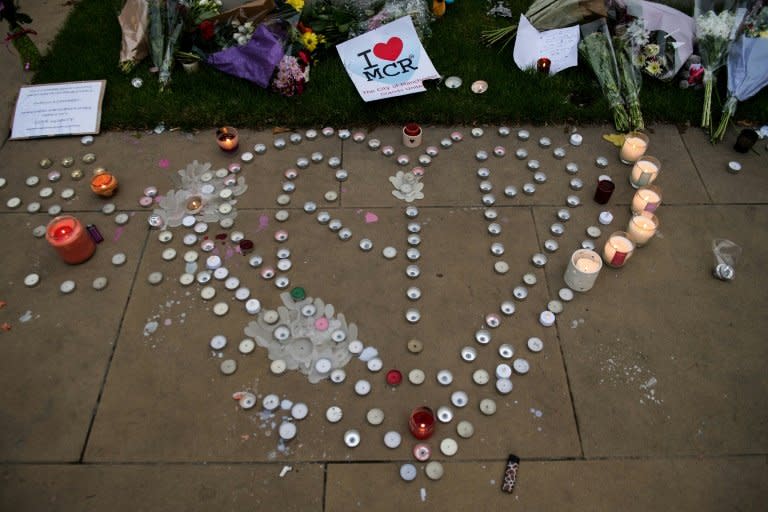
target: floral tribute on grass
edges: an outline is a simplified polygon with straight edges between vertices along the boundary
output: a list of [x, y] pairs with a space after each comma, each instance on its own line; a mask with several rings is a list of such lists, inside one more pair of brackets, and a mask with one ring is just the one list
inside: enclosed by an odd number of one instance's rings
[[148, 54], [152, 56], [153, 70], [158, 71], [161, 91], [169, 86], [175, 61], [180, 61], [189, 72], [200, 62], [288, 97], [299, 95], [305, 90], [311, 67], [323, 51], [338, 43], [401, 17], [411, 15], [420, 37], [428, 37], [433, 17], [422, 0], [398, 0], [359, 2], [342, 2], [335, 0], [318, 0], [306, 7], [304, 0], [250, 0], [231, 10], [222, 12], [222, 0], [127, 0], [119, 19], [123, 35], [120, 66], [127, 73]]

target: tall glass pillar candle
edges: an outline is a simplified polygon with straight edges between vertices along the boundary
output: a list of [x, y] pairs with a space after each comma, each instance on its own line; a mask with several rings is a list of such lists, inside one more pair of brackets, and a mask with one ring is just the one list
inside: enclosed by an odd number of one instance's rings
[[659, 225], [659, 220], [652, 212], [641, 212], [640, 214], [632, 216], [629, 222], [627, 232], [629, 238], [639, 247], [644, 245], [655, 235]]
[[564, 279], [567, 286], [575, 291], [584, 292], [590, 290], [594, 285], [603, 264], [600, 255], [594, 251], [586, 249], [578, 249], [572, 255], [570, 259], [564, 275]]
[[620, 150], [620, 160], [625, 164], [630, 165], [635, 162], [644, 155], [648, 147], [649, 139], [645, 134], [638, 132], [630, 132], [625, 138], [624, 142]]
[[619, 231], [611, 234], [604, 247], [603, 256], [605, 263], [612, 267], [617, 268], [621, 267], [627, 262], [634, 252], [635, 245], [629, 238], [626, 232]]
[[629, 181], [631, 185], [635, 189], [649, 185], [656, 179], [661, 169], [661, 164], [658, 159], [651, 156], [643, 156], [635, 163], [630, 174]]
[[422, 440], [427, 439], [432, 436], [435, 426], [435, 416], [433, 411], [428, 407], [422, 406], [413, 410], [409, 419], [409, 430], [416, 439]]
[[219, 128], [216, 133], [217, 143], [221, 150], [226, 151], [233, 151], [237, 149], [239, 144], [239, 137], [238, 132], [234, 127], [224, 126], [226, 127]]
[[636, 192], [632, 200], [631, 206], [631, 210], [634, 215], [639, 214], [644, 211], [649, 212], [655, 212], [663, 200], [661, 190], [658, 186], [650, 185], [648, 186], [639, 188]]
[[46, 229], [46, 239], [64, 261], [69, 264], [78, 264], [87, 260], [92, 256], [96, 249], [96, 245], [86, 229], [77, 218], [67, 215], [57, 217], [51, 220]]

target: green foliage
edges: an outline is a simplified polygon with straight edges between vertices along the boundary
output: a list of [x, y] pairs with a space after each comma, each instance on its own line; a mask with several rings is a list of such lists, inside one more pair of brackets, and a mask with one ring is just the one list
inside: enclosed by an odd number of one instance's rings
[[[366, 104], [360, 99], [332, 47], [312, 69], [307, 91], [299, 97], [284, 98], [254, 85], [203, 66], [200, 72], [188, 75], [179, 69], [175, 70], [169, 91], [159, 94], [156, 75], [149, 74], [151, 59], [146, 59], [129, 75], [122, 74], [118, 65], [121, 35], [117, 17], [123, 0], [82, 0], [74, 9], [34, 78], [36, 83], [104, 79], [108, 80], [102, 122], [104, 128], [151, 128], [163, 120], [167, 126], [190, 128], [230, 124], [240, 127], [347, 125], [360, 126], [390, 123], [399, 124], [414, 120], [424, 124], [523, 123], [612, 123], [612, 115], [590, 68], [585, 63], [550, 77], [519, 71], [513, 62], [511, 46], [501, 52], [483, 45], [480, 38], [482, 30], [501, 27], [510, 22], [485, 16], [485, 2], [460, 1], [449, 5], [447, 15], [433, 24], [433, 36], [425, 46], [437, 69], [445, 76], [456, 75], [464, 79], [464, 86], [456, 90], [430, 85], [424, 93]], [[701, 113], [702, 91], [680, 90], [675, 83], [668, 84], [648, 79], [643, 84], [640, 100], [646, 122], [697, 123]], [[765, 122], [768, 118], [768, 91], [764, 90], [754, 98], [738, 105], [737, 118]], [[489, 91], [482, 95], [474, 95], [468, 85], [479, 78], [488, 81]], [[143, 78], [144, 86], [138, 90], [129, 84], [134, 75]], [[521, 0], [514, 3], [519, 12], [527, 8], [527, 1]], [[588, 100], [583, 107], [569, 100], [577, 97]], [[717, 81], [724, 88], [725, 78]]]

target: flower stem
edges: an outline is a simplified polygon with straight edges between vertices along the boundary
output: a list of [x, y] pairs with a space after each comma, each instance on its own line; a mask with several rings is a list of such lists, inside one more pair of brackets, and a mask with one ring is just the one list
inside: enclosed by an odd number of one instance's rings
[[712, 97], [713, 85], [714, 78], [710, 78], [709, 80], [705, 80], [705, 92], [704, 105], [703, 109], [701, 126], [704, 128], [708, 128], [711, 123], [711, 101]]

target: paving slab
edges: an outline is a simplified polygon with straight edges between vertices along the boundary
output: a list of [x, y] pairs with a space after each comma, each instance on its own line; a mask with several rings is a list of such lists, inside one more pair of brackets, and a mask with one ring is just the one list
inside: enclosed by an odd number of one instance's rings
[[[543, 286], [534, 287], [526, 304], [521, 304], [514, 318], [493, 333], [500, 340], [482, 347], [472, 339], [487, 313], [497, 312], [500, 301], [508, 298], [510, 282], [518, 284], [523, 273], [533, 269], [524, 257], [513, 264], [510, 278], [495, 275], [480, 210], [422, 209], [418, 217], [423, 226], [422, 278], [411, 280], [405, 275], [406, 259], [384, 260], [379, 251], [387, 243], [404, 250], [406, 218], [399, 210], [375, 208], [379, 221], [368, 224], [356, 209], [329, 210], [357, 233], [364, 233], [377, 244], [371, 253], [363, 253], [354, 241], [344, 242], [308, 214], [296, 214], [286, 223], [295, 267], [288, 273], [294, 285], [305, 286], [310, 296], [320, 297], [358, 325], [362, 342], [378, 348], [386, 368], [423, 369], [428, 381], [418, 388], [405, 383], [396, 391], [385, 386], [384, 371], [372, 374], [354, 359], [347, 367], [347, 382], [338, 386], [326, 381], [313, 385], [297, 372], [277, 377], [270, 374], [263, 349], [240, 357], [235, 348], [249, 319], [242, 306], [217, 282], [218, 296], [207, 303], [200, 298], [197, 284], [184, 289], [176, 282], [184, 264], [160, 261], [161, 244], [150, 239], [139, 273], [86, 456], [88, 461], [143, 460], [358, 460], [407, 457], [414, 443], [405, 434], [407, 416], [416, 405], [449, 406], [451, 391], [466, 390], [471, 403], [455, 415], [476, 423], [478, 434], [459, 451], [462, 458], [492, 457], [507, 447], [511, 433], [525, 436], [530, 454], [552, 456], [576, 456], [579, 451], [560, 355], [554, 335], [536, 327], [537, 305], [545, 304]], [[493, 373], [501, 358], [495, 354], [498, 344], [507, 340], [522, 356], [527, 332], [539, 333], [548, 348], [543, 354], [529, 354], [531, 374], [517, 379], [514, 394], [499, 397], [490, 384], [481, 387], [472, 383], [471, 372], [482, 367]], [[310, 405], [310, 418], [298, 423], [299, 436], [285, 447], [278, 442], [276, 430], [284, 414], [268, 417], [239, 410], [230, 394], [251, 388], [261, 397], [269, 393]], [[275, 284], [260, 278], [237, 253], [226, 264], [268, 309], [279, 304]], [[529, 211], [511, 208], [503, 217], [510, 232], [522, 240], [533, 240]], [[405, 322], [405, 310], [412, 306], [404, 290], [415, 283], [425, 294], [417, 305], [424, 317], [414, 327]], [[272, 227], [252, 236], [267, 265], [278, 246], [270, 237]], [[249, 234], [258, 229], [261, 212], [247, 211], [238, 216], [237, 227]], [[391, 429], [403, 432], [406, 442], [390, 453], [382, 444], [383, 433]], [[479, 398], [495, 397], [500, 413], [489, 421], [478, 412]], [[219, 332], [231, 339], [221, 358], [212, 355], [207, 342]], [[365, 412], [374, 407], [385, 409], [386, 423], [376, 428], [366, 425]], [[231, 377], [223, 377], [217, 369], [223, 357], [238, 359], [241, 368]], [[345, 430], [358, 428], [365, 442], [351, 451], [342, 442]], [[343, 422], [331, 425], [323, 418], [327, 406], [339, 404], [345, 413]], [[155, 269], [163, 269], [167, 280], [158, 288], [146, 285], [143, 278]], [[456, 374], [454, 387], [442, 387], [435, 380], [439, 369], [450, 369]], [[359, 378], [370, 381], [374, 391], [367, 397], [356, 397], [352, 387]], [[218, 318], [211, 313], [211, 301], [224, 300], [233, 308], [226, 317]], [[477, 346], [478, 358], [475, 364], [462, 363], [459, 352], [462, 346]], [[407, 352], [406, 343], [411, 337], [422, 339], [425, 349], [418, 357]], [[440, 426], [440, 436], [455, 436], [456, 422]], [[152, 336], [141, 334], [150, 320], [162, 325]], [[455, 232], [465, 232], [464, 248], [456, 245]], [[531, 243], [520, 243], [526, 254], [534, 249]], [[534, 414], [544, 408], [546, 417]]]
[[229, 511], [278, 506], [284, 511], [322, 511], [323, 481], [323, 466], [308, 464], [293, 465], [283, 478], [278, 477], [283, 465], [211, 465], [126, 465], [120, 466], [66, 465], [12, 465], [3, 467], [0, 488], [0, 507], [5, 510], [97, 511], [101, 510], [132, 511], [224, 510]]
[[[767, 417], [762, 405], [768, 382], [760, 367], [768, 354], [764, 340], [766, 319], [759, 311], [768, 298], [766, 280], [761, 269], [766, 263], [766, 240], [762, 235], [768, 222], [768, 210], [763, 206], [663, 206], [657, 213], [662, 218], [663, 234], [637, 250], [625, 267], [619, 270], [604, 267], [594, 289], [578, 296], [558, 319], [558, 332], [563, 349], [585, 454], [589, 456], [754, 453], [764, 453], [768, 442], [764, 426]], [[712, 239], [727, 236], [744, 248], [733, 282], [723, 282], [713, 278]], [[546, 270], [550, 283], [560, 283], [568, 256]], [[597, 243], [600, 249], [609, 235], [605, 234]]]
[[[7, 461], [77, 461], [83, 449], [90, 423], [130, 291], [134, 273], [146, 238], [145, 221], [137, 219], [123, 227], [117, 226], [110, 218], [99, 213], [77, 214], [81, 222], [96, 224], [105, 238], [91, 259], [82, 264], [73, 266], [64, 263], [44, 239], [32, 237], [32, 229], [39, 225], [46, 225], [51, 217], [43, 213], [32, 215], [19, 213], [0, 215], [0, 227], [8, 244], [4, 255], [0, 321], [10, 329], [1, 333], [5, 363], [0, 378], [0, 399], [4, 434], [0, 443], [0, 459]], [[119, 252], [127, 254], [127, 262], [120, 268], [111, 263], [112, 255]], [[93, 290], [92, 281], [101, 276], [108, 278], [108, 286], [102, 291]], [[75, 281], [76, 289], [68, 296], [60, 292], [60, 285], [67, 280]], [[33, 272], [39, 276], [39, 283], [33, 287], [25, 287], [24, 278]]]
[[[768, 199], [768, 177], [764, 171], [768, 166], [768, 153], [765, 140], [759, 140], [750, 152], [744, 154], [736, 152], [733, 147], [738, 134], [737, 130], [729, 130], [725, 139], [720, 143], [712, 146], [705, 131], [698, 129], [688, 129], [682, 136], [691, 158], [707, 188], [713, 202], [718, 203], [765, 203]], [[727, 166], [732, 160], [742, 165], [742, 170], [737, 174], [730, 173]]]
[[[707, 202], [708, 198], [706, 189], [691, 160], [690, 149], [684, 142], [677, 127], [670, 125], [652, 125], [648, 129], [649, 146], [646, 154], [656, 157], [663, 164], [655, 185], [662, 187], [664, 204], [696, 204]], [[618, 157], [619, 149], [601, 138], [605, 134], [615, 133], [610, 126], [591, 126], [578, 129], [585, 139], [582, 149], [588, 153], [604, 155], [609, 159], [609, 166], [605, 171], [618, 186], [612, 197], [611, 202], [617, 204], [630, 204], [634, 193], [628, 182], [631, 166], [622, 164]], [[588, 193], [594, 195], [595, 185], [594, 181]]]
[[[361, 464], [328, 464], [326, 511], [345, 510], [387, 511], [392, 509], [459, 510], [481, 509], [486, 510], [622, 510], [641, 511], [665, 509], [714, 511], [733, 508], [748, 510], [759, 508], [768, 496], [768, 476], [765, 457], [732, 457], [728, 458], [574, 461], [521, 461], [514, 495], [500, 491], [505, 461], [455, 463], [443, 460], [444, 476], [440, 481], [431, 481], [426, 476], [420, 463], [417, 479], [409, 483], [402, 482], [398, 473], [399, 463]], [[373, 485], [362, 485], [360, 481], [377, 482]], [[386, 491], [393, 488], [399, 491], [392, 493]]]

